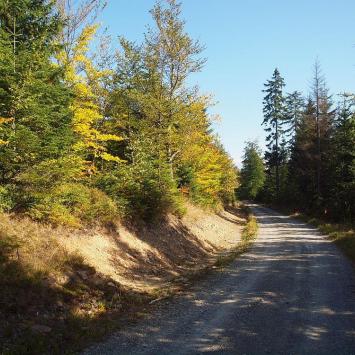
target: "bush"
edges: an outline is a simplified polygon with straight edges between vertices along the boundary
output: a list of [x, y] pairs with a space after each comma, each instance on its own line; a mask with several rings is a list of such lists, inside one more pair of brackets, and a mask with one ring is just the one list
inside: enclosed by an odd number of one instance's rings
[[13, 187], [10, 185], [6, 185], [8, 186], [0, 186], [0, 212], [7, 212], [11, 210], [14, 207], [13, 192], [12, 193]]
[[116, 205], [105, 193], [95, 188], [91, 188], [82, 184], [76, 183], [66, 183], [58, 186], [42, 195], [30, 209], [28, 214], [33, 218], [50, 222], [59, 225], [67, 225], [73, 227], [80, 227], [83, 221], [88, 224], [103, 223], [107, 223], [111, 222], [117, 217], [118, 213]]
[[169, 175], [161, 172], [158, 176], [158, 171], [149, 165], [144, 166], [138, 165], [123, 166], [117, 171], [97, 176], [95, 184], [100, 189], [104, 191], [115, 201], [124, 217], [130, 218], [135, 216], [144, 220], [149, 221], [166, 213], [171, 212], [181, 216], [184, 212], [180, 195]]
[[16, 178], [22, 191], [21, 197], [16, 200], [17, 206], [25, 211], [32, 218], [43, 221], [48, 221], [57, 225], [65, 225], [73, 227], [80, 227], [82, 222], [87, 224], [100, 223], [107, 223], [112, 221], [117, 217], [118, 211], [115, 202], [107, 196], [104, 192], [76, 181], [85, 181], [83, 175], [83, 170], [85, 166], [85, 162], [80, 158], [75, 156], [67, 156], [57, 159], [53, 159], [44, 161], [22, 173]]
[[37, 190], [41, 190], [50, 188], [62, 182], [67, 182], [72, 181], [81, 177], [85, 162], [79, 157], [69, 155], [58, 159], [52, 159], [43, 161], [25, 171], [17, 177], [17, 181], [29, 188]]

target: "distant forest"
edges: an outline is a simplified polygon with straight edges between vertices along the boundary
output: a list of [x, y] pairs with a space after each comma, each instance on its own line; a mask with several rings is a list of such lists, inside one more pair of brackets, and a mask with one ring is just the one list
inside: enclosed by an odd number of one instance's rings
[[248, 142], [245, 149], [239, 193], [242, 198], [252, 198], [271, 204], [289, 207], [320, 217], [341, 222], [355, 222], [355, 95], [351, 93], [343, 93], [333, 96], [329, 93], [319, 62], [315, 62], [311, 89], [307, 95], [297, 91], [286, 93], [284, 79], [276, 68], [271, 79], [265, 82], [263, 108], [264, 119], [262, 123], [267, 134], [267, 151], [263, 154], [256, 142]]

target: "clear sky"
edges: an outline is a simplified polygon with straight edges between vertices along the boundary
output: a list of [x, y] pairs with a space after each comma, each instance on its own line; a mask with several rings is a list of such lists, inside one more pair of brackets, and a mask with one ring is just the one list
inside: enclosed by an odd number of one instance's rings
[[[312, 66], [318, 56], [331, 93], [335, 94], [345, 91], [355, 92], [355, 0], [199, 0], [182, 0], [183, 8], [183, 16], [186, 21], [187, 32], [206, 46], [204, 54], [208, 61], [203, 71], [194, 77], [193, 81], [200, 86], [202, 93], [212, 93], [218, 103], [211, 111], [222, 115], [222, 121], [216, 125], [216, 130], [219, 134], [225, 147], [237, 163], [240, 164], [245, 140], [256, 139], [263, 145], [264, 133], [260, 124], [262, 120], [262, 94], [263, 84], [272, 74], [277, 65], [286, 83], [286, 91], [300, 90], [307, 93], [312, 75]], [[113, 37], [122, 35], [133, 41], [141, 41], [147, 24], [152, 23], [149, 12], [155, 0], [108, 0], [109, 4], [102, 15], [101, 20]]]

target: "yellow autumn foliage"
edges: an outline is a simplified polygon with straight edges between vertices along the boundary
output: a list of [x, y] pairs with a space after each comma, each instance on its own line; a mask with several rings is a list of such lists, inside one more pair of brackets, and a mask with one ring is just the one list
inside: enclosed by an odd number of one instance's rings
[[59, 62], [64, 62], [66, 70], [65, 75], [74, 92], [74, 99], [70, 108], [73, 113], [73, 131], [78, 135], [78, 140], [74, 146], [74, 150], [84, 155], [94, 165], [95, 159], [101, 159], [106, 161], [119, 162], [123, 162], [120, 158], [107, 152], [105, 143], [109, 141], [121, 141], [123, 138], [117, 135], [104, 133], [100, 130], [100, 126], [105, 120], [104, 114], [100, 105], [100, 100], [103, 95], [102, 80], [112, 73], [108, 70], [101, 70], [96, 68], [93, 62], [88, 56], [89, 46], [98, 28], [97, 24], [85, 27], [79, 37], [73, 51], [73, 55], [70, 59], [66, 57], [64, 52], [60, 53], [58, 57]]

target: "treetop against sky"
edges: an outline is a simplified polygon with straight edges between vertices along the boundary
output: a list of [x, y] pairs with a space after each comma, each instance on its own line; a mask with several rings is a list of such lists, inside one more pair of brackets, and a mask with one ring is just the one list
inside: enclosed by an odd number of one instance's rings
[[[246, 1], [224, 0], [184, 0], [182, 9], [188, 33], [205, 45], [204, 56], [208, 59], [203, 72], [194, 75], [192, 81], [200, 86], [202, 92], [212, 93], [217, 102], [212, 111], [221, 115], [223, 120], [215, 125], [224, 144], [237, 163], [241, 162], [244, 141], [257, 138], [263, 145], [264, 135], [261, 125], [262, 117], [262, 90], [265, 79], [269, 77], [277, 66], [285, 80], [287, 93], [296, 90], [306, 93], [309, 89], [309, 83], [312, 77], [312, 67], [315, 60], [319, 59], [331, 93], [336, 94], [345, 91], [354, 92], [355, 60], [355, 38], [353, 28], [355, 17], [355, 2], [350, 0], [333, 1], [329, 0], [303, 0], [295, 2], [278, 0], [267, 1], [259, 0]], [[141, 41], [147, 25], [152, 22], [149, 10], [154, 6], [154, 0], [109, 0], [107, 7], [99, 19], [115, 41], [118, 35], [123, 35], [131, 40]]]

